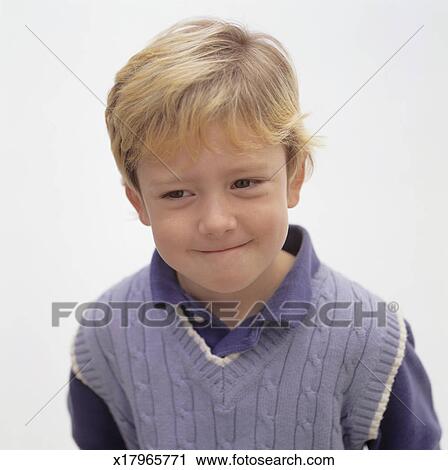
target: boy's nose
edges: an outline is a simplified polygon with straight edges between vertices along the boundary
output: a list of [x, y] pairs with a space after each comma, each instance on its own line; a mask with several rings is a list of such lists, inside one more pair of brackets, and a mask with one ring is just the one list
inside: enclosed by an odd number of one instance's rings
[[215, 214], [212, 216], [207, 216], [206, 218], [202, 218], [199, 222], [199, 232], [205, 236], [219, 238], [223, 236], [226, 232], [235, 230], [237, 225], [235, 217], [232, 215], [219, 215]]
[[217, 238], [221, 237], [225, 232], [234, 230], [237, 226], [237, 220], [234, 212], [228, 204], [219, 204], [215, 204], [204, 207], [199, 215], [199, 232], [205, 236], [214, 236]]

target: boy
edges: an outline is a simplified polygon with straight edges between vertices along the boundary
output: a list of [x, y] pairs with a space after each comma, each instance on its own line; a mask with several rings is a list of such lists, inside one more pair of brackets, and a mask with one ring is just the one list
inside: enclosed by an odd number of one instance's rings
[[150, 264], [106, 290], [78, 330], [72, 349], [73, 362], [68, 400], [74, 438], [80, 448], [93, 449], [421, 449], [439, 449], [440, 427], [433, 408], [430, 382], [414, 350], [414, 343], [409, 324], [398, 314], [388, 311], [379, 297], [319, 261], [306, 228], [288, 223], [288, 208], [296, 207], [307, 166], [312, 164], [310, 139], [304, 128], [299, 106], [297, 80], [287, 53], [276, 39], [219, 19], [196, 19], [180, 22], [159, 35], [120, 70], [108, 98], [106, 120], [113, 153], [124, 182], [126, 194], [143, 224], [151, 228], [156, 246]]

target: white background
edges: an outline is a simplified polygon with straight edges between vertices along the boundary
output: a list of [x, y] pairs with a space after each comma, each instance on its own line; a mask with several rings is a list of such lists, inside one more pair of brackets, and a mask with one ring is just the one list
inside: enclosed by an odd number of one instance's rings
[[[110, 149], [104, 119], [104, 103], [116, 71], [154, 35], [181, 18], [210, 15], [238, 21], [276, 36], [291, 53], [299, 76], [302, 110], [311, 113], [307, 128], [316, 132], [423, 24], [424, 26], [318, 133], [326, 137], [326, 147], [316, 151], [316, 171], [304, 187], [299, 206], [290, 211], [290, 222], [306, 226], [321, 260], [386, 299], [399, 302], [401, 310], [413, 328], [418, 353], [431, 379], [435, 406], [444, 431], [442, 447], [448, 448], [447, 308], [445, 304], [448, 287], [446, 268], [448, 261], [447, 187], [448, 169], [445, 141], [447, 133], [447, 5], [441, 1], [222, 1], [56, 1], [22, 2], [0, 2], [1, 93], [1, 282], [2, 318], [0, 334], [0, 447], [14, 449], [74, 449], [66, 400], [70, 362], [69, 347], [77, 324], [73, 317], [62, 321], [59, 328], [51, 328], [51, 302], [92, 300], [114, 283], [148, 263], [154, 248], [150, 229], [141, 225], [124, 195]], [[99, 102], [38, 39], [36, 35], [99, 97]]]

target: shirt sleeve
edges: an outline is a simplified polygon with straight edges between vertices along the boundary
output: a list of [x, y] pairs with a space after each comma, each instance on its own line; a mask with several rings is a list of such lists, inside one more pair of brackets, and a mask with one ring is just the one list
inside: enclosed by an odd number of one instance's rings
[[69, 393], [67, 399], [67, 403], [71, 419], [72, 436], [79, 448], [85, 450], [117, 450], [126, 449], [126, 445], [114, 420], [112, 415], [104, 401], [91, 389], [75, 376], [74, 372], [70, 370]]
[[409, 323], [405, 320], [408, 335], [405, 350], [405, 354], [392, 386], [390, 398], [381, 422], [377, 438], [366, 443], [369, 450], [416, 449], [440, 449], [441, 429], [433, 404], [431, 386], [428, 376], [415, 350], [415, 342]]

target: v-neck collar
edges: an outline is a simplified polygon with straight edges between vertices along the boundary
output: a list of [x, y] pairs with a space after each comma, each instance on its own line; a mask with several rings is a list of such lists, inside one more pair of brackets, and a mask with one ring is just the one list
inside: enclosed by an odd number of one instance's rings
[[243, 396], [245, 388], [256, 379], [269, 361], [275, 360], [276, 357], [288, 349], [293, 339], [292, 329], [268, 328], [263, 331], [263, 340], [258, 343], [256, 347], [246, 350], [243, 354], [238, 352], [222, 357], [212, 354], [211, 350], [204, 340], [194, 329], [180, 307], [176, 307], [177, 318], [175, 323], [169, 325], [163, 334], [172, 335], [174, 342], [174, 347], [178, 349], [184, 363], [189, 370], [192, 378], [196, 378], [203, 386], [208, 389], [214, 398], [215, 402], [225, 410], [233, 409], [234, 403]]

